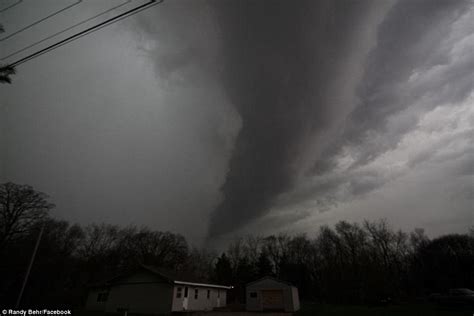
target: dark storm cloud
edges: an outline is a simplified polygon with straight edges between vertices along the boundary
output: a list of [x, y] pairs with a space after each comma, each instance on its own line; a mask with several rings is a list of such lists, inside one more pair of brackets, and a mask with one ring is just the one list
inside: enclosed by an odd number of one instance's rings
[[215, 5], [223, 42], [223, 59], [224, 65], [223, 80], [226, 92], [242, 119], [242, 127], [236, 142], [225, 183], [222, 188], [224, 199], [212, 216], [209, 234], [213, 236], [232, 231], [265, 214], [276, 196], [291, 188], [297, 168], [295, 164], [308, 135], [326, 128], [334, 112], [326, 101], [328, 85], [344, 51], [352, 40], [355, 27], [368, 5], [357, 1], [299, 1], [295, 3], [287, 1], [223, 1]]
[[[328, 81], [337, 77], [335, 73], [347, 42], [357, 34], [350, 29], [359, 23], [363, 6], [348, 2], [299, 3], [294, 7], [283, 1], [271, 4], [239, 2], [231, 8], [227, 3], [219, 8], [221, 26], [225, 34], [224, 41], [225, 72], [224, 81], [232, 102], [242, 117], [242, 130], [237, 140], [226, 181], [223, 187], [224, 199], [211, 218], [210, 236], [217, 235], [236, 229], [266, 214], [269, 208], [299, 203], [312, 196], [318, 210], [325, 210], [341, 201], [366, 194], [382, 186], [404, 172], [400, 171], [386, 172], [365, 166], [396, 146], [404, 135], [415, 129], [421, 115], [442, 104], [463, 102], [474, 88], [474, 58], [467, 47], [458, 52], [453, 49], [455, 43], [468, 35], [462, 27], [470, 27], [467, 21], [460, 27], [455, 25], [470, 7], [471, 1], [413, 1], [403, 0], [395, 3], [377, 29], [376, 44], [366, 59], [364, 73], [359, 83], [354, 86], [358, 98], [354, 105], [343, 105], [353, 109], [341, 127], [341, 132], [314, 160], [313, 166], [307, 176], [328, 174], [303, 185], [303, 190], [288, 197], [284, 194], [295, 186], [296, 160], [301, 148], [309, 144], [307, 136], [326, 130], [335, 119], [327, 93], [329, 89]], [[337, 171], [337, 162], [348, 149], [352, 159], [351, 168], [346, 172]], [[428, 160], [439, 148], [440, 142], [412, 160]], [[424, 73], [424, 77], [416, 78], [418, 73]], [[396, 114], [402, 117], [391, 121]]]
[[[457, 53], [453, 48], [454, 44], [472, 31], [472, 23], [466, 22], [461, 26], [455, 25], [463, 14], [468, 12], [470, 1], [402, 1], [397, 2], [387, 14], [377, 31], [376, 45], [367, 58], [364, 76], [357, 88], [358, 102], [346, 120], [343, 132], [332, 140], [332, 145], [327, 148], [315, 162], [307, 176], [323, 177], [307, 187], [291, 199], [291, 204], [314, 195], [321, 204], [332, 204], [339, 200], [336, 196], [343, 186], [348, 186], [350, 195], [361, 195], [381, 186], [390, 180], [382, 175], [360, 175], [366, 171], [352, 171], [336, 175], [337, 159], [344, 155], [343, 150], [349, 151], [352, 159], [351, 168], [363, 167], [386, 152], [396, 147], [403, 136], [415, 129], [421, 115], [440, 105], [463, 102], [474, 88], [474, 55], [469, 53], [469, 47], [461, 49]], [[427, 160], [441, 147], [452, 140], [448, 139], [433, 146], [415, 156], [407, 164], [412, 168], [417, 164]], [[390, 121], [396, 114], [401, 116]], [[424, 72], [421, 78], [414, 77]]]
[[[474, 42], [474, 2], [451, 0], [317, 0], [231, 0], [169, 1], [21, 65], [12, 85], [0, 85], [0, 179], [30, 184], [52, 196], [57, 207], [54, 216], [84, 223], [105, 221], [126, 225], [131, 223], [182, 233], [193, 243], [229, 232], [276, 232], [282, 229], [314, 229], [311, 225], [351, 218], [377, 219], [391, 214], [404, 228], [430, 221], [438, 232], [449, 232], [445, 222], [459, 222], [457, 230], [472, 219], [473, 126]], [[10, 18], [19, 25], [55, 5], [32, 2]], [[101, 11], [109, 2], [86, 1], [81, 9], [85, 17]], [[23, 35], [28, 43], [42, 34]], [[47, 35], [61, 26], [52, 22]], [[64, 16], [64, 28], [72, 21]]]
[[474, 57], [466, 56], [441, 72], [416, 85], [408, 82], [415, 72], [449, 64], [452, 60], [450, 53], [451, 43], [443, 43], [452, 30], [452, 23], [466, 11], [471, 1], [433, 1], [429, 0], [421, 1], [402, 0], [396, 3], [378, 29], [377, 45], [368, 57], [365, 75], [359, 87], [360, 102], [347, 120], [348, 125], [340, 141], [352, 144], [365, 142], [363, 149], [359, 152], [358, 163], [363, 164], [396, 145], [400, 137], [413, 128], [417, 121], [415, 117], [399, 127], [399, 131], [378, 143], [366, 144], [368, 133], [386, 130], [388, 117], [414, 105], [422, 97], [432, 97], [425, 109], [447, 102], [461, 102], [474, 87]]
[[145, 41], [149, 40], [153, 44], [148, 47], [144, 45], [140, 48], [153, 60], [155, 72], [160, 79], [170, 85], [176, 85], [180, 86], [190, 84], [194, 86], [205, 85], [209, 83], [216, 71], [219, 63], [217, 29], [214, 18], [206, 1], [167, 1], [151, 16], [140, 17], [137, 22], [138, 29], [145, 34]]
[[[57, 207], [53, 215], [82, 223], [103, 222], [124, 225], [147, 225], [154, 229], [167, 230], [183, 234], [193, 243], [199, 243], [207, 229], [209, 213], [216, 205], [230, 154], [239, 125], [238, 115], [226, 99], [220, 88], [208, 79], [205, 60], [213, 60], [213, 43], [211, 19], [202, 2], [167, 1], [161, 4], [21, 65], [12, 85], [1, 85], [0, 116], [0, 142], [7, 150], [1, 151], [0, 160], [5, 161], [5, 172], [0, 174], [1, 180], [30, 184], [51, 196]], [[17, 19], [28, 20], [25, 13], [51, 9], [52, 4], [31, 3], [16, 11]], [[81, 8], [81, 14], [86, 17], [99, 13], [107, 3], [86, 1]], [[54, 24], [54, 29], [44, 29], [39, 39], [69, 25], [73, 21], [65, 21], [64, 25]], [[156, 64], [152, 66], [148, 57], [153, 54]], [[136, 32], [139, 23], [146, 32]], [[36, 39], [31, 36], [27, 40], [32, 42]]]

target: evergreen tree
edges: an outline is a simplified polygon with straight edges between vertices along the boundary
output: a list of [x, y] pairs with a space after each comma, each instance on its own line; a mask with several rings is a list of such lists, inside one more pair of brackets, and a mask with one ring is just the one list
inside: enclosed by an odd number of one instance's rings
[[229, 259], [224, 252], [217, 260], [216, 264], [215, 265], [215, 279], [216, 283], [221, 284], [231, 284], [232, 282], [232, 277], [233, 275], [232, 270], [231, 263]]
[[266, 276], [270, 276], [274, 275], [273, 268], [273, 266], [266, 252], [262, 251], [259, 256], [256, 264], [257, 264], [256, 270], [257, 272], [257, 277], [260, 278]]

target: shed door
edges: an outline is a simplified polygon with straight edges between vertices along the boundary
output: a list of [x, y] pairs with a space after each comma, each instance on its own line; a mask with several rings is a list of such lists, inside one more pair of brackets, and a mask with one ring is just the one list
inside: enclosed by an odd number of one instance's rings
[[262, 301], [263, 309], [268, 310], [283, 310], [284, 308], [283, 290], [262, 290]]

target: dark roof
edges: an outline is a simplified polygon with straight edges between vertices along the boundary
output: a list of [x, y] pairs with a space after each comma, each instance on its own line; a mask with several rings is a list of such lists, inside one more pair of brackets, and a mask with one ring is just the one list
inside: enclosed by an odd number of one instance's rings
[[294, 287], [294, 285], [289, 282], [281, 280], [271, 276], [266, 276], [257, 280], [247, 283], [246, 286], [252, 285], [256, 283], [260, 282], [267, 279], [270, 279], [279, 283], [285, 284], [289, 286]]
[[141, 265], [142, 268], [152, 273], [161, 277], [174, 284], [192, 285], [196, 286], [211, 287], [225, 288], [229, 289], [231, 286], [212, 284], [208, 283], [208, 281], [201, 278], [196, 277], [192, 272], [188, 271], [182, 271], [178, 273], [177, 271], [166, 269], [160, 267], [156, 267], [144, 265]]
[[141, 267], [146, 270], [162, 277], [171, 282], [178, 281], [184, 281], [196, 283], [206, 283], [207, 280], [197, 277], [192, 273], [188, 271], [180, 271], [180, 272], [173, 270], [155, 266], [145, 265], [142, 264]]
[[167, 283], [172, 284], [177, 284], [197, 286], [208, 287], [213, 287], [229, 289], [231, 288], [231, 286], [212, 284], [205, 280], [201, 278], [196, 277], [193, 273], [185, 271], [179, 272], [173, 270], [141, 264], [138, 268], [128, 271], [104, 282], [100, 283], [91, 284], [89, 287], [93, 288], [108, 287], [112, 286], [118, 283], [120, 279], [127, 276], [140, 270], [144, 270], [162, 279]]

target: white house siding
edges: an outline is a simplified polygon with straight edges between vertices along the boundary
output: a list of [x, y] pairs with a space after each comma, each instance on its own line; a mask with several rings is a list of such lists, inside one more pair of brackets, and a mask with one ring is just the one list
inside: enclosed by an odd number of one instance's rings
[[220, 307], [228, 305], [227, 304], [227, 291], [222, 291], [224, 292], [221, 292], [220, 301], [220, 305], [221, 303]]
[[292, 296], [293, 310], [291, 311], [296, 311], [300, 309], [300, 305], [299, 296], [298, 288], [297, 288], [293, 286], [291, 289], [292, 289]]
[[[174, 285], [173, 296], [172, 311], [183, 311], [185, 310], [190, 311], [207, 310], [211, 310], [217, 307], [221, 307], [226, 305], [226, 289], [218, 289], [210, 287], [193, 286], [181, 285]], [[178, 288], [182, 288], [181, 292], [182, 294], [180, 298], [177, 298]], [[188, 289], [188, 296], [186, 299], [184, 296], [186, 286]], [[198, 292], [198, 299], [195, 298], [195, 290], [199, 291]], [[207, 299], [207, 295], [208, 289], [210, 292], [210, 297]], [[183, 303], [187, 300], [187, 304]]]
[[[264, 307], [263, 300], [262, 301], [264, 291], [281, 291], [282, 293], [283, 304], [275, 307], [283, 307], [284, 311], [289, 312], [297, 311], [299, 308], [298, 290], [294, 287], [285, 283], [279, 282], [277, 280], [270, 278], [266, 278], [261, 280], [254, 283], [249, 284], [246, 289], [246, 309], [249, 311], [263, 311]], [[251, 297], [251, 293], [257, 293], [257, 297]]]
[[[177, 286], [175, 285], [173, 289], [172, 309], [172, 311], [183, 311], [184, 292], [184, 286]], [[177, 296], [177, 289], [180, 288], [181, 288], [181, 296], [179, 299]]]

